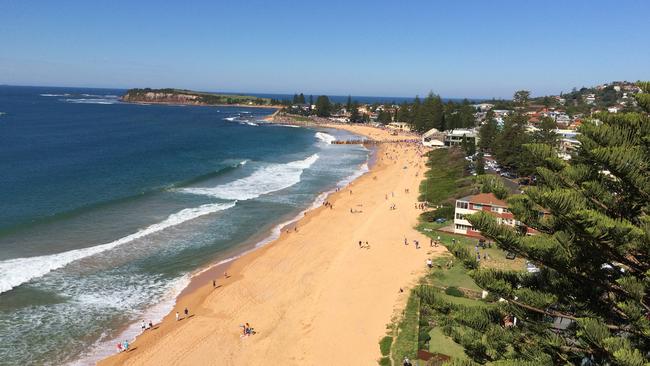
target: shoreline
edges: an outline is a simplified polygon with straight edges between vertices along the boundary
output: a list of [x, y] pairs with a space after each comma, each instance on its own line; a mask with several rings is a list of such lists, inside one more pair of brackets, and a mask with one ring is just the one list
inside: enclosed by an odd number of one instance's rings
[[[310, 205], [300, 211], [295, 215], [278, 223], [267, 231], [254, 236], [216, 257], [214, 261], [199, 268], [178, 279], [179, 283], [185, 282], [181, 289], [174, 294], [168, 295], [172, 297], [171, 306], [169, 300], [158, 303], [150, 307], [143, 316], [146, 322], [151, 318], [155, 319], [154, 329], [158, 329], [160, 324], [172, 316], [175, 305], [184, 297], [198, 295], [202, 298], [206, 297], [205, 288], [212, 287], [212, 281], [216, 279], [223, 279], [224, 272], [232, 276], [229, 270], [233, 263], [275, 242], [282, 236], [282, 232], [295, 226], [301, 221], [306, 219], [308, 213], [321, 207], [325, 200], [339, 189], [346, 187], [359, 178], [369, 172], [377, 157], [377, 149], [373, 146], [364, 146], [368, 151], [368, 157], [366, 161], [358, 166], [357, 170], [349, 176], [344, 178], [335, 184], [334, 188], [318, 193]], [[122, 339], [127, 339], [136, 348], [135, 341], [144, 334], [139, 333], [140, 322], [134, 322], [121, 327], [118, 331], [117, 339], [105, 340], [99, 343], [108, 347]], [[69, 365], [82, 365], [85, 360], [100, 363], [107, 358], [115, 356], [112, 351], [102, 352], [102, 347], [96, 344], [89, 353], [69, 363]], [[163, 316], [149, 316], [149, 310], [158, 308], [163, 307], [170, 310], [163, 310]], [[265, 118], [272, 118], [280, 111], [278, 110]], [[299, 127], [314, 129], [316, 125]], [[327, 128], [336, 128], [329, 126], [321, 126]], [[195, 304], [196, 300], [189, 303]], [[221, 288], [222, 284], [216, 287]], [[186, 277], [186, 281], [182, 280]]]
[[[192, 274], [190, 282], [177, 297], [174, 306], [178, 309], [185, 307], [192, 309], [201, 309], [215, 291], [222, 292], [241, 281], [245, 274], [245, 269], [257, 260], [265, 257], [266, 253], [278, 246], [285, 238], [295, 235], [292, 233], [287, 233], [285, 229], [297, 226], [301, 227], [307, 225], [324, 210], [323, 206], [317, 202], [326, 200], [335, 202], [341, 197], [341, 190], [337, 189], [333, 192], [324, 192], [319, 195], [311, 206], [300, 213], [293, 219], [279, 224], [267, 234], [261, 245], [255, 245], [230, 259], [212, 264]], [[147, 331], [137, 337], [130, 352], [115, 355], [102, 360], [98, 363], [108, 365], [119, 364], [131, 359], [131, 355], [143, 352], [135, 351], [141, 347], [151, 347], [176, 330], [178, 326], [174, 320], [174, 308], [172, 309], [152, 331]], [[312, 125], [308, 127], [320, 127], [341, 129], [371, 137], [373, 132], [381, 130], [368, 126], [350, 126], [346, 128], [342, 125], [331, 125]], [[377, 173], [374, 165], [366, 172], [355, 177], [343, 186], [350, 187], [363, 178], [367, 178], [370, 173]], [[374, 153], [376, 160], [381, 160], [381, 152], [388, 149], [383, 147], [378, 147]], [[211, 281], [217, 277], [217, 287], [213, 290]], [[374, 157], [370, 154], [366, 164], [370, 164]], [[223, 274], [227, 270], [230, 276], [223, 280]], [[279, 227], [279, 235], [272, 234]], [[190, 310], [191, 318], [196, 313]]]
[[123, 100], [121, 96], [119, 99], [120, 102], [125, 104], [144, 105], [159, 105], [182, 106], [207, 107], [227, 107], [250, 108], [256, 108], [275, 109], [279, 111], [284, 106], [270, 105], [260, 105], [238, 104], [216, 104], [194, 103], [180, 103], [170, 102], [148, 101], [129, 101]]

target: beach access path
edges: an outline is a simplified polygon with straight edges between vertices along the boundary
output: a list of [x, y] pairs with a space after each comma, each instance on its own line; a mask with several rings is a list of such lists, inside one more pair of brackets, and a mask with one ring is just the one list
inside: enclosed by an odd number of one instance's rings
[[[427, 258], [443, 253], [444, 247], [430, 248], [428, 239], [414, 229], [420, 210], [413, 208], [417, 201], [419, 184], [426, 169], [421, 149], [414, 144], [383, 144], [378, 146], [376, 163], [369, 172], [327, 198], [334, 208], [321, 207], [308, 212], [296, 225], [297, 229], [285, 230], [277, 241], [237, 259], [228, 269], [231, 278], [216, 277], [218, 288], [214, 289], [210, 283], [179, 298], [176, 307], [155, 330], [146, 330], [131, 346], [132, 350], [101, 361], [99, 365], [375, 365], [380, 356], [378, 342], [386, 333], [386, 326], [404, 306], [408, 290], [425, 271]], [[343, 128], [376, 140], [404, 139], [404, 136], [392, 136], [387, 131], [366, 126], [336, 126], [331, 127]], [[248, 322], [257, 334], [241, 338], [241, 325]], [[177, 309], [182, 315], [185, 305], [190, 308], [191, 317], [177, 322], [174, 317]], [[358, 241], [368, 242], [369, 249], [359, 248]], [[420, 249], [415, 249], [414, 240], [420, 241]]]

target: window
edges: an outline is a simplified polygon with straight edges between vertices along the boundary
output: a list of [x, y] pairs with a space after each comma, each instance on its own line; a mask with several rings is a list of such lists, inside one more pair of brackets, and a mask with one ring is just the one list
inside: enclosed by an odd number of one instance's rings
[[465, 219], [465, 215], [464, 214], [456, 213], [455, 216], [456, 219], [463, 220]]
[[473, 209], [478, 210], [482, 210], [483, 206], [480, 204], [473, 204]]
[[500, 211], [498, 207], [494, 207], [494, 205], [491, 209], [492, 212], [500, 213], [498, 212]]
[[456, 203], [456, 207], [458, 208], [467, 209], [469, 208], [469, 206], [468, 202], [461, 201], [457, 201]]
[[504, 213], [509, 213], [510, 212], [507, 208], [503, 208], [502, 211]]

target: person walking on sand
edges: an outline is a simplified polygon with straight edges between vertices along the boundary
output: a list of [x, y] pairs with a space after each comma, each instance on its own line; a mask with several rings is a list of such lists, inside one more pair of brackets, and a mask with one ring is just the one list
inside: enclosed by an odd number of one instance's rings
[[123, 347], [121, 342], [118, 342], [116, 346], [119, 353], [120, 351], [120, 353], [123, 352]]
[[175, 315], [176, 319], [176, 321], [179, 321], [180, 320], [180, 316], [178, 310]]
[[188, 317], [189, 311], [187, 307], [185, 307], [184, 312], [185, 317]]
[[141, 327], [142, 332], [144, 332], [146, 329], [146, 324], [144, 320], [142, 320]]
[[153, 329], [153, 325], [152, 320], [150, 320], [148, 326], [149, 329]]
[[124, 351], [127, 351], [127, 353], [129, 349], [129, 345], [128, 340], [124, 340], [123, 345]]
[[432, 268], [433, 267], [433, 263], [431, 258], [430, 258], [428, 259], [427, 259], [426, 263], [428, 267], [428, 268]]
[[214, 280], [212, 281], [213, 287], [214, 288], [216, 288], [216, 280]]

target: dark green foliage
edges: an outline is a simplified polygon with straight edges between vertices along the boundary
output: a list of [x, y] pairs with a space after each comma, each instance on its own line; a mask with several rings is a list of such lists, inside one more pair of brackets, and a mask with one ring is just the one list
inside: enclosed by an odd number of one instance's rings
[[513, 101], [517, 104], [521, 106], [525, 106], [527, 105], [530, 98], [530, 91], [524, 90], [520, 90], [516, 92], [515, 92], [513, 97]]
[[447, 287], [449, 288], [445, 289], [445, 294], [456, 297], [464, 297], [464, 293], [456, 287], [455, 287], [451, 286], [453, 287]]
[[380, 366], [392, 366], [392, 363], [389, 357], [385, 356], [380, 359], [378, 363], [379, 363]]
[[389, 111], [383, 109], [378, 112], [377, 121], [383, 124], [387, 124], [391, 122], [391, 115]]
[[470, 194], [472, 189], [472, 178], [466, 174], [467, 162], [464, 158], [463, 152], [459, 149], [438, 149], [428, 153], [427, 167], [430, 169], [426, 172], [426, 178], [420, 185], [420, 192], [419, 201], [425, 201], [431, 204], [442, 204], [447, 203], [452, 204], [454, 199]]
[[532, 136], [526, 132], [527, 119], [524, 115], [516, 113], [506, 118], [503, 128], [496, 137], [492, 150], [496, 159], [503, 166], [507, 168], [524, 174], [531, 171], [533, 162], [531, 161], [530, 157], [525, 154], [523, 145], [532, 141]]
[[317, 98], [316, 103], [315, 109], [316, 111], [316, 115], [320, 117], [326, 117], [330, 116], [331, 112], [331, 105], [330, 101], [328, 97], [324, 95], [322, 95]]
[[554, 131], [557, 127], [556, 123], [552, 118], [548, 117], [543, 117], [540, 122], [538, 126], [539, 130], [535, 131], [533, 135], [533, 141], [537, 143], [544, 144], [554, 147], [558, 146], [559, 137]]
[[390, 352], [391, 346], [393, 341], [393, 337], [389, 336], [386, 336], [381, 339], [379, 343], [382, 356], [388, 356]]
[[354, 102], [351, 107], [350, 122], [355, 123], [359, 123], [363, 122], [363, 117], [359, 112], [359, 106], [357, 102]]
[[[527, 273], [481, 269], [471, 274], [478, 285], [507, 301], [499, 303], [500, 314], [517, 316], [518, 327], [491, 332], [501, 321], [493, 318], [488, 325], [472, 320], [471, 329], [483, 332], [484, 341], [474, 343], [468, 339], [467, 332], [455, 335], [475, 362], [491, 361], [492, 365], [561, 364], [579, 364], [586, 357], [592, 358], [596, 365], [648, 365], [650, 348], [650, 190], [650, 118], [647, 113], [603, 114], [593, 116], [599, 120], [586, 121], [581, 128], [579, 138], [581, 145], [573, 159], [567, 162], [558, 158], [552, 146], [543, 144], [524, 144], [524, 150], [536, 164], [537, 186], [527, 188], [524, 194], [509, 197], [510, 209], [518, 220], [540, 233], [533, 236], [522, 235], [520, 231], [497, 224], [493, 216], [483, 213], [468, 216], [469, 221], [487, 237], [494, 240], [500, 248], [516, 253], [542, 268], [538, 273]], [[557, 323], [561, 320], [571, 326], [554, 329], [553, 320]], [[647, 99], [647, 94], [636, 95], [637, 101]]]
[[479, 147], [483, 150], [487, 151], [491, 151], [495, 145], [495, 140], [499, 132], [498, 126], [496, 121], [494, 118], [494, 113], [491, 111], [489, 111], [486, 116], [486, 120], [479, 129]]

